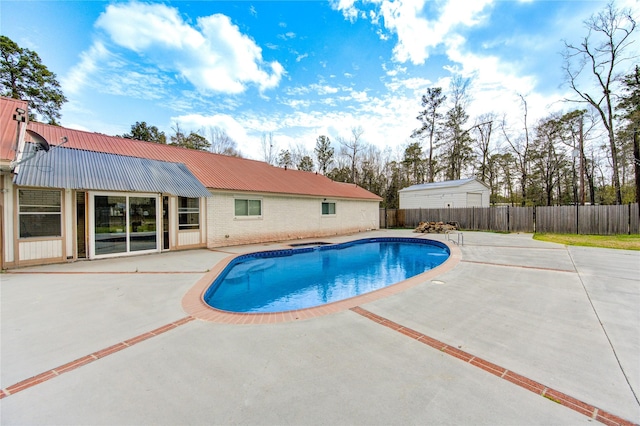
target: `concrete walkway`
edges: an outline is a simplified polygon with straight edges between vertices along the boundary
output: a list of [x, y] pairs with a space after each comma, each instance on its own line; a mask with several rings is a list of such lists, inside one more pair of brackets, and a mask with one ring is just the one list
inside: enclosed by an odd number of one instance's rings
[[[194, 319], [182, 310], [181, 299], [205, 273], [231, 254], [279, 248], [287, 244], [274, 244], [191, 251], [26, 268], [1, 275], [0, 418], [1, 425], [134, 424], [138, 425], [231, 424], [535, 424], [640, 423], [640, 252], [572, 247], [534, 241], [529, 234], [464, 233], [461, 262], [454, 269], [395, 295], [326, 316], [275, 324], [245, 325], [222, 324]], [[322, 240], [336, 242], [375, 236], [419, 236], [408, 231], [381, 231]]]

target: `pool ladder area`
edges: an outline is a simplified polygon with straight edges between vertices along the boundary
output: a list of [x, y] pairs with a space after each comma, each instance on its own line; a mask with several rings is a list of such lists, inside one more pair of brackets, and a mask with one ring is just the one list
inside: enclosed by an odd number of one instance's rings
[[[464, 237], [462, 232], [456, 231], [450, 231], [450, 230], [445, 232], [445, 233], [447, 240], [456, 244], [459, 246], [464, 245]], [[457, 242], [455, 239], [451, 238], [451, 236], [454, 232], [457, 236]]]

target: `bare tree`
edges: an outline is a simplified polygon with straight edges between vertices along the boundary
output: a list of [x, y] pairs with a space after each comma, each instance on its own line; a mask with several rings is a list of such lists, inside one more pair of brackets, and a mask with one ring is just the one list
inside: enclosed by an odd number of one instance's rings
[[[561, 178], [561, 170], [566, 169], [567, 161], [560, 144], [562, 140], [563, 123], [557, 112], [539, 121], [534, 128], [535, 132], [531, 160], [533, 168], [534, 186], [539, 186], [542, 190], [545, 205], [550, 206], [553, 202], [553, 196], [554, 188], [560, 188]], [[576, 188], [575, 181], [572, 180], [574, 189]], [[557, 201], [560, 202], [560, 194]]]
[[220, 154], [231, 156], [242, 157], [241, 153], [237, 150], [237, 143], [227, 134], [225, 130], [216, 126], [212, 126], [214, 127], [209, 127], [209, 140], [211, 145], [210, 152]]
[[[584, 24], [588, 33], [578, 45], [565, 42], [564, 61], [564, 69], [569, 86], [579, 97], [578, 102], [586, 102], [596, 109], [607, 132], [613, 172], [613, 182], [616, 195], [616, 203], [621, 204], [622, 198], [618, 164], [618, 151], [614, 126], [613, 99], [613, 87], [618, 77], [617, 73], [620, 63], [631, 58], [625, 55], [625, 51], [632, 42], [631, 36], [636, 27], [636, 23], [631, 14], [630, 9], [618, 9], [610, 2], [603, 11], [590, 17]], [[579, 79], [585, 69], [589, 72], [599, 91], [594, 93], [580, 88]]]
[[[289, 150], [290, 152], [292, 165], [296, 166], [301, 163], [303, 158], [308, 157], [312, 157], [309, 151], [302, 143], [298, 143], [294, 145], [290, 145]], [[309, 164], [304, 164], [306, 168]], [[313, 161], [311, 164], [313, 169]]]
[[263, 153], [263, 161], [271, 165], [275, 165], [277, 160], [277, 146], [273, 140], [273, 135], [270, 131], [269, 133], [263, 133], [261, 137], [261, 145]]
[[519, 95], [523, 109], [524, 135], [520, 135], [515, 137], [509, 135], [507, 131], [506, 119], [503, 118], [501, 129], [505, 139], [511, 148], [517, 162], [520, 175], [521, 183], [522, 205], [525, 206], [527, 199], [527, 186], [528, 182], [531, 157], [531, 144], [527, 120], [528, 116], [527, 102], [523, 95]]
[[351, 167], [351, 183], [357, 183], [356, 168], [358, 160], [358, 156], [363, 147], [363, 142], [361, 141], [361, 137], [364, 132], [362, 126], [352, 127], [351, 132], [352, 136], [349, 140], [341, 137], [337, 138], [341, 146], [341, 153], [350, 159]]
[[495, 113], [486, 113], [477, 118], [477, 123], [472, 127], [476, 130], [477, 137], [475, 140], [475, 147], [477, 151], [477, 157], [479, 160], [479, 165], [478, 176], [482, 182], [488, 183], [489, 173], [490, 172], [489, 161], [491, 154], [491, 138], [493, 121], [496, 119]]

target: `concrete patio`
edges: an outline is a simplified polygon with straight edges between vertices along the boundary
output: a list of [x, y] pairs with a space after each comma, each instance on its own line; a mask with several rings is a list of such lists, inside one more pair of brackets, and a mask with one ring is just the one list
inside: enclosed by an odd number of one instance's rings
[[[137, 425], [234, 424], [474, 424], [585, 424], [597, 421], [610, 424], [640, 424], [640, 252], [563, 246], [533, 240], [531, 234], [499, 234], [466, 232], [460, 262], [455, 268], [394, 295], [326, 316], [272, 324], [223, 324], [191, 318], [182, 308], [181, 299], [200, 278], [230, 254], [285, 247], [286, 243], [176, 252], [153, 255], [25, 268], [1, 274], [0, 423], [6, 425], [133, 424]], [[377, 236], [420, 236], [408, 230], [383, 230], [321, 240], [335, 242]], [[428, 236], [444, 242], [444, 235]]]

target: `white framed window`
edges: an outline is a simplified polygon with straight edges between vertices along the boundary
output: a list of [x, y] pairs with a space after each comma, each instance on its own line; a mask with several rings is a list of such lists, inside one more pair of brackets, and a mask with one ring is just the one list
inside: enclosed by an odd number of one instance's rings
[[19, 232], [20, 238], [51, 237], [62, 237], [61, 191], [57, 190], [53, 190], [19, 189], [18, 193], [19, 215]]
[[200, 214], [200, 199], [196, 198], [178, 197], [178, 214], [179, 230], [195, 230], [200, 229], [200, 224], [199, 220]]
[[262, 199], [241, 199], [239, 198], [234, 200], [235, 204], [235, 217], [262, 217]]
[[323, 201], [322, 204], [322, 215], [335, 215], [336, 213], [336, 203], [334, 202]]

